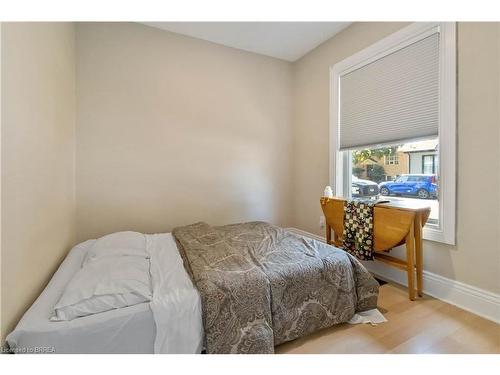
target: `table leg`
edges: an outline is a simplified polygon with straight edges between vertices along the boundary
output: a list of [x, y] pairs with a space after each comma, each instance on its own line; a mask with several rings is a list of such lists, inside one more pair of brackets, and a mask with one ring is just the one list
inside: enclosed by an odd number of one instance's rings
[[331, 227], [330, 225], [326, 223], [325, 228], [326, 226], [326, 240], [327, 244], [331, 244], [331, 231], [332, 233]]
[[415, 243], [414, 232], [415, 222], [413, 221], [410, 227], [410, 229], [406, 237], [406, 253], [407, 267], [408, 285], [409, 299], [413, 301], [415, 298]]
[[422, 233], [422, 213], [417, 211], [415, 218], [415, 244], [416, 264], [417, 286], [417, 293], [419, 297], [423, 297], [423, 256]]

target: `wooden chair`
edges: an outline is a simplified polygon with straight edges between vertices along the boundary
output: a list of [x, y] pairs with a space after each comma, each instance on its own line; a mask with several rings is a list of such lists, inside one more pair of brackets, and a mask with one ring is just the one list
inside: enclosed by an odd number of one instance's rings
[[[416, 272], [417, 295], [421, 297], [423, 293], [423, 279], [422, 229], [430, 215], [430, 207], [423, 202], [400, 201], [380, 204], [374, 207], [374, 227], [373, 232], [375, 260], [381, 261], [389, 265], [407, 271], [408, 280], [409, 300], [415, 300], [415, 274]], [[326, 220], [326, 239], [329, 244], [342, 248], [342, 243], [344, 208], [345, 198], [330, 198], [322, 197], [320, 202]], [[387, 254], [392, 248], [406, 244], [406, 261]]]

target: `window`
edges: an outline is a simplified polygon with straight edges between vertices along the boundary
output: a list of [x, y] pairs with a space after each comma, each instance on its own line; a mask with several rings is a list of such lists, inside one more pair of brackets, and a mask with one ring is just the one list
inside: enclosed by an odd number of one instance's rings
[[436, 155], [423, 155], [422, 158], [422, 173], [427, 174], [433, 174], [437, 173], [437, 160]]
[[397, 165], [399, 164], [398, 155], [399, 154], [396, 153], [392, 154], [384, 156], [385, 160], [385, 164], [388, 165]]
[[456, 69], [455, 44], [455, 23], [415, 23], [346, 59], [334, 65], [331, 69], [330, 181], [336, 195], [352, 197], [352, 176], [378, 184], [379, 194], [389, 199], [407, 200], [412, 199], [425, 200], [431, 207], [431, 214], [424, 231], [424, 238], [451, 244], [455, 244], [455, 150], [456, 134], [455, 111]]

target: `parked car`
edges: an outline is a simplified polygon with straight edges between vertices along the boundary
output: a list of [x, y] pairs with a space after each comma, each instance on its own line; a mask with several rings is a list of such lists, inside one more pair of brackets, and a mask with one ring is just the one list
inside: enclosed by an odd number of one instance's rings
[[360, 179], [353, 175], [352, 178], [352, 197], [372, 197], [377, 198], [379, 193], [379, 188], [378, 184], [372, 181], [368, 180]]
[[405, 174], [400, 176], [394, 181], [387, 181], [379, 184], [379, 190], [381, 195], [408, 195], [415, 196], [421, 199], [436, 198], [437, 196], [437, 186], [436, 175], [432, 174]]

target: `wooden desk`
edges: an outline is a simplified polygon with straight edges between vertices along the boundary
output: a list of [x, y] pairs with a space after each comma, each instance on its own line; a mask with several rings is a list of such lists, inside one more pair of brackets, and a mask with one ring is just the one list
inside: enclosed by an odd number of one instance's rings
[[[397, 268], [407, 270], [409, 296], [410, 300], [415, 300], [415, 271], [416, 273], [416, 287], [417, 295], [421, 297], [423, 293], [423, 286], [422, 282], [423, 268], [422, 229], [428, 219], [431, 208], [426, 201], [401, 201], [377, 204], [374, 208], [374, 227], [373, 232], [375, 259]], [[343, 221], [344, 215], [344, 198], [330, 198], [322, 197], [320, 201], [326, 223], [326, 239], [329, 244], [342, 248]], [[406, 244], [406, 261], [387, 255], [391, 249], [402, 244]], [[332, 240], [332, 229], [334, 235]]]

